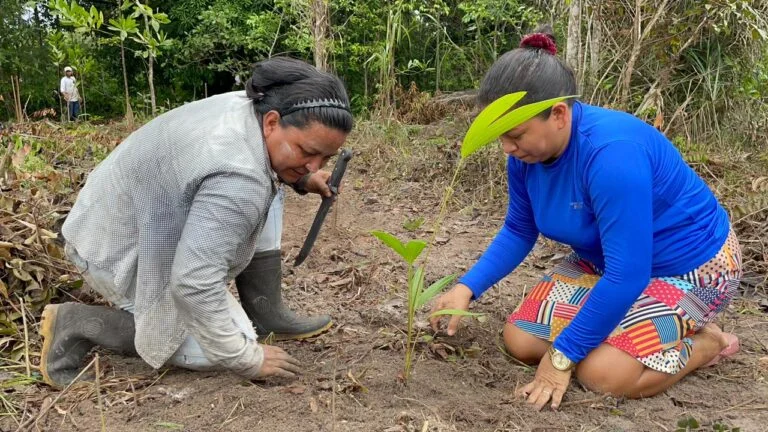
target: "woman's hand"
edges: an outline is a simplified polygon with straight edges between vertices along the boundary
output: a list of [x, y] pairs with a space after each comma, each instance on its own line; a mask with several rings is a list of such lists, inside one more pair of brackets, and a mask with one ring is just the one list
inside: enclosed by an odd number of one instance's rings
[[572, 372], [572, 369], [567, 371], [561, 371], [555, 368], [552, 364], [548, 351], [541, 360], [536, 372], [534, 380], [517, 391], [517, 395], [521, 397], [526, 398], [528, 403], [533, 405], [536, 410], [541, 410], [551, 399], [551, 409], [557, 410], [569, 385]]
[[320, 195], [324, 197], [331, 197], [332, 193], [327, 183], [331, 175], [329, 171], [320, 170], [310, 174], [306, 184], [304, 188], [308, 192], [315, 193]]
[[300, 362], [280, 348], [275, 346], [262, 344], [263, 352], [263, 362], [256, 378], [264, 378], [270, 376], [277, 376], [287, 378], [292, 378], [301, 372]]
[[[473, 294], [469, 287], [463, 284], [456, 284], [452, 289], [438, 298], [433, 307], [431, 313], [446, 309], [455, 309], [467, 311]], [[450, 317], [446, 333], [450, 336], [454, 335], [458, 329], [462, 316], [456, 315]], [[447, 317], [443, 315], [430, 318], [430, 324], [435, 332], [439, 331], [441, 318]]]

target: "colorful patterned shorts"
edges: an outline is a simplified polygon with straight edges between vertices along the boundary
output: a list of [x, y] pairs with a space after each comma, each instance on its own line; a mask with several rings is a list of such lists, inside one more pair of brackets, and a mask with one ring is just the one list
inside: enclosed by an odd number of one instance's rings
[[[689, 337], [706, 324], [712, 321], [730, 302], [737, 290], [742, 273], [740, 245], [732, 230], [724, 245], [714, 258], [691, 272], [681, 276], [653, 278], [616, 329], [608, 337], [605, 342], [630, 354], [649, 368], [674, 375], [685, 366], [692, 349], [692, 341]], [[535, 336], [552, 342], [570, 322], [587, 299], [589, 292], [601, 277], [601, 272], [592, 264], [573, 253], [542, 279], [508, 318], [508, 322]]]

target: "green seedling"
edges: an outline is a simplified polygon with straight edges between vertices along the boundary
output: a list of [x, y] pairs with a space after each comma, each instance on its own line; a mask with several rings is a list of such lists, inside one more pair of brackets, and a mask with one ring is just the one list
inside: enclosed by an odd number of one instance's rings
[[406, 220], [403, 224], [403, 228], [408, 231], [411, 232], [418, 230], [424, 224], [425, 220], [423, 217], [416, 217], [418, 218], [406, 219]]
[[[425, 288], [425, 274], [423, 265], [418, 267], [415, 263], [428, 243], [422, 240], [409, 240], [405, 244], [392, 234], [382, 231], [373, 231], [372, 234], [401, 257], [408, 264], [407, 275], [407, 285], [408, 289], [407, 304], [407, 327], [404, 379], [407, 382], [412, 366], [412, 355], [418, 336], [414, 330], [415, 315], [418, 310], [455, 280], [457, 274], [447, 275]], [[449, 315], [453, 314], [476, 315], [469, 312], [457, 310], [442, 310], [435, 313], [435, 315]]]

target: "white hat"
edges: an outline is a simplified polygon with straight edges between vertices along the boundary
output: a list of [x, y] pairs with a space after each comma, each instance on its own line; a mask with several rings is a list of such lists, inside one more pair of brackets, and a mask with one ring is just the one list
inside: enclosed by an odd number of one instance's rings
[[64, 68], [64, 72], [72, 72], [72, 68], [68, 66]]

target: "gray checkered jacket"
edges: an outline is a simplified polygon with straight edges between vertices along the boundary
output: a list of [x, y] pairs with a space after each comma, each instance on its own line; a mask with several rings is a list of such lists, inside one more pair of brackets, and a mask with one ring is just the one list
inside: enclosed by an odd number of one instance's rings
[[188, 335], [194, 336], [212, 362], [236, 371], [258, 369], [263, 359], [262, 349], [255, 343], [249, 343], [233, 323], [225, 295], [226, 283], [243, 270], [252, 258], [258, 237], [277, 189], [276, 177], [270, 165], [253, 103], [241, 92], [232, 92], [188, 104], [161, 115], [133, 133], [108, 156], [89, 176], [63, 227], [63, 236], [87, 262], [113, 274], [117, 294], [135, 301], [136, 349], [146, 362], [157, 369], [166, 362]]

